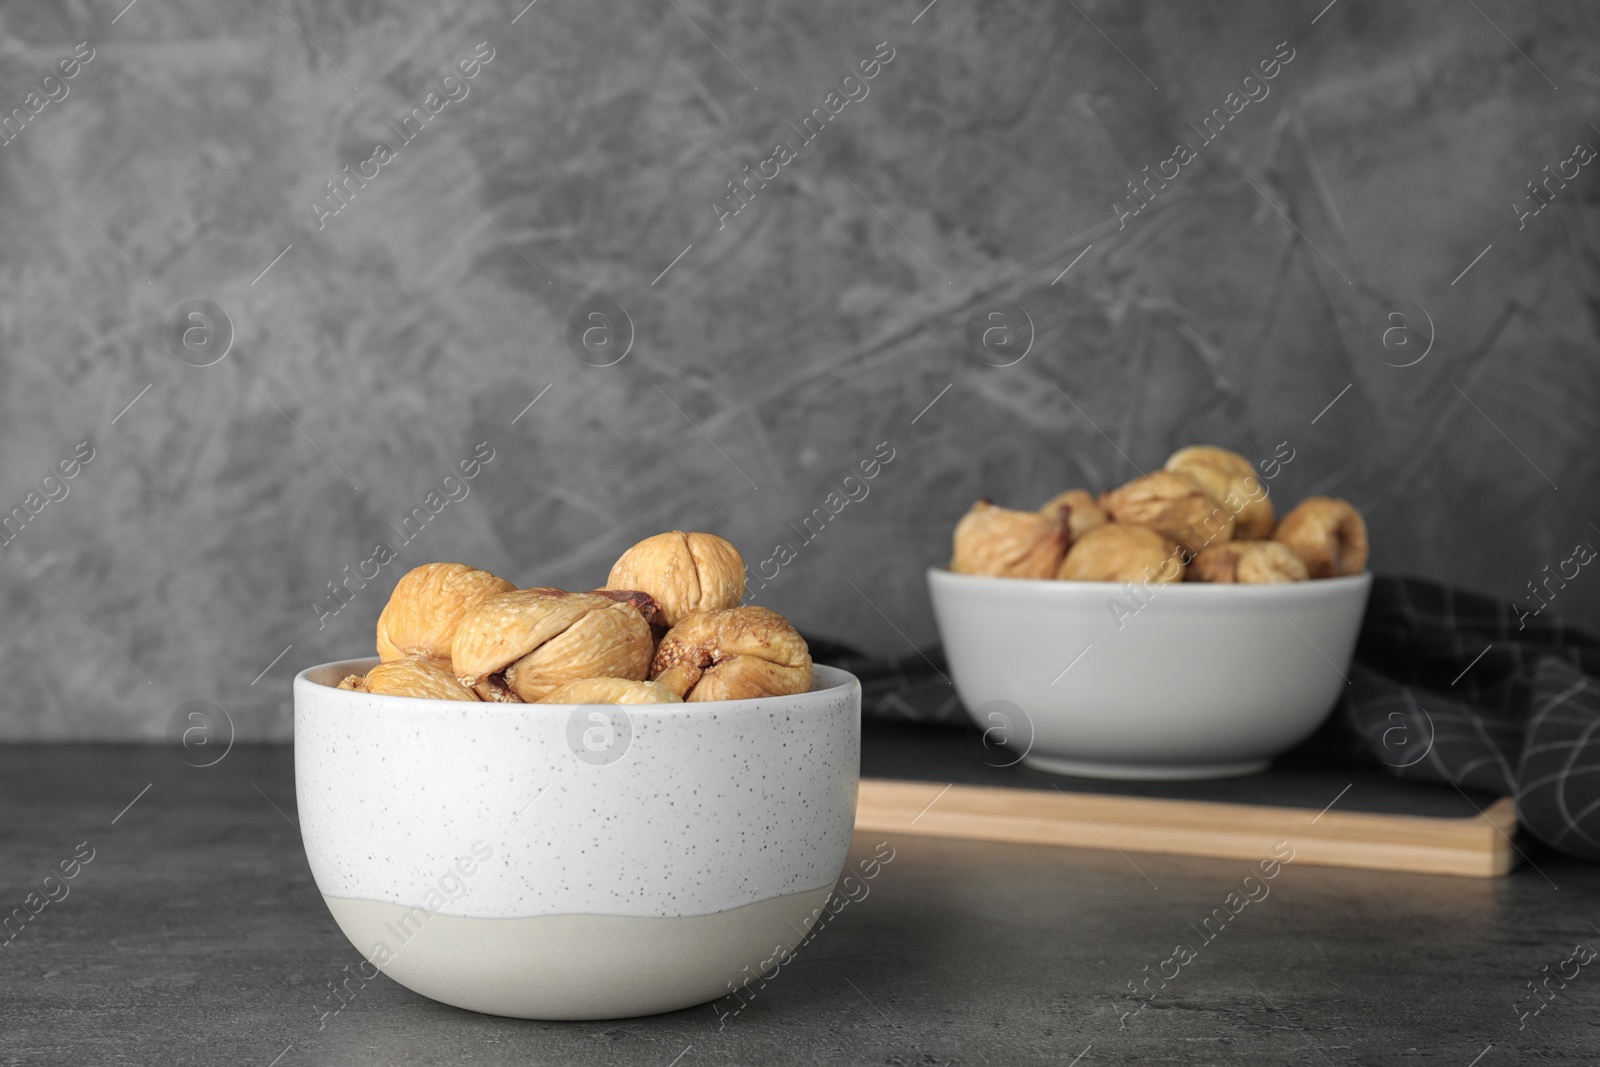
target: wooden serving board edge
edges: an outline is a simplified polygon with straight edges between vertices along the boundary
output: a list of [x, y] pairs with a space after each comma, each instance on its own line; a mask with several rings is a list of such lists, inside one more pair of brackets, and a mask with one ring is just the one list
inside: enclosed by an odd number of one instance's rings
[[1518, 857], [1511, 840], [1517, 826], [1514, 800], [1504, 796], [1473, 817], [1444, 818], [1328, 810], [1315, 815], [1306, 809], [1223, 803], [863, 778], [858, 795], [856, 830], [1032, 844], [1252, 860], [1271, 857], [1278, 842], [1286, 841], [1295, 849], [1294, 862], [1337, 867], [1475, 877], [1498, 877], [1510, 872]]

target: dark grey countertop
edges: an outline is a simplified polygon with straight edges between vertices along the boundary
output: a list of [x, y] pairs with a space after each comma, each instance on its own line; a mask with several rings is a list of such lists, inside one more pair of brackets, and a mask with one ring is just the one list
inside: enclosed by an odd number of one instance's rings
[[[610, 1023], [540, 1023], [481, 1017], [426, 1000], [380, 977], [332, 1016], [329, 987], [361, 959], [336, 927], [313, 885], [296, 829], [290, 749], [237, 747], [214, 768], [190, 768], [164, 747], [0, 746], [0, 913], [20, 906], [58, 864], [93, 849], [93, 859], [9, 941], [0, 935], [0, 1063], [11, 1064], [547, 1064], [994, 1063], [1272, 1063], [1591, 1063], [1600, 1058], [1600, 964], [1584, 968], [1540, 1002], [1527, 986], [1562, 968], [1578, 941], [1600, 946], [1600, 868], [1529, 851], [1536, 864], [1497, 881], [1369, 873], [1290, 864], [1208, 944], [1192, 928], [1241, 885], [1249, 863], [894, 837], [895, 859], [736, 1016], [722, 1021], [712, 1007]], [[1126, 985], [1158, 970], [1181, 940], [1196, 953], [1137, 1015]], [[857, 836], [855, 853], [868, 855], [881, 838]]]

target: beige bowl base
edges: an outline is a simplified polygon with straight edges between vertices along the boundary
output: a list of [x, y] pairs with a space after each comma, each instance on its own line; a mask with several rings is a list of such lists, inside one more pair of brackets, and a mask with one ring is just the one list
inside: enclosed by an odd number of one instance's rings
[[673, 1011], [715, 1000], [761, 971], [762, 963], [794, 948], [803, 939], [831, 892], [830, 887], [774, 898], [714, 914], [668, 918], [603, 915], [565, 915], [497, 919], [453, 917], [380, 901], [323, 896], [332, 915], [354, 946], [394, 981], [431, 999], [484, 1014], [544, 1020], [616, 1019]]

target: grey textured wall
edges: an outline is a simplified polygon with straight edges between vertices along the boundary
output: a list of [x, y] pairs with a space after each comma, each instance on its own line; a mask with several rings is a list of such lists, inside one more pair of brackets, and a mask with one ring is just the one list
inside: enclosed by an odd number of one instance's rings
[[[303, 665], [365, 650], [388, 586], [408, 565], [460, 558], [528, 584], [594, 585], [633, 538], [673, 526], [724, 532], [758, 565], [786, 541], [795, 553], [758, 597], [809, 628], [887, 652], [934, 640], [922, 570], [947, 557], [949, 528], [977, 495], [1031, 507], [1061, 488], [1118, 484], [1184, 442], [1216, 442], [1262, 458], [1286, 440], [1295, 453], [1274, 491], [1345, 495], [1369, 514], [1377, 570], [1418, 572], [1511, 597], [1597, 532], [1594, 507], [1600, 185], [1573, 146], [1600, 143], [1595, 6], [1304, 1], [1242, 4], [899, 2], [893, 4], [452, 0], [17, 0], [0, 13], [0, 107], [12, 121], [1, 151], [0, 508], [38, 510], [1, 550], [0, 737], [156, 738], [183, 700], [217, 700], [246, 739], [289, 735], [288, 677]], [[568, 316], [595, 297], [625, 308], [636, 337], [614, 366], [581, 362], [567, 344]], [[996, 300], [1024, 307], [1036, 336], [1020, 363], [993, 367], [967, 345], [967, 320]], [[234, 334], [226, 358], [202, 368], [175, 356], [167, 319], [193, 299], [221, 306]], [[388, 523], [431, 503], [439, 512], [354, 601], [320, 620], [327, 584], [397, 539]], [[885, 441], [894, 457], [812, 542], [795, 527]], [[1368, 343], [1369, 321], [1397, 299], [1423, 308], [1435, 338], [1420, 363], [1395, 367], [1427, 342], [1414, 310], [1390, 352]], [[1126, 183], [1172, 157], [1179, 141], [1195, 154], [1136, 216]], [[1548, 610], [1600, 624], [1600, 575], [1583, 572]], [[746, 167], [780, 171], [734, 216], [728, 186]], [[1547, 166], [1572, 174], [1536, 216], [1526, 187]], [[443, 480], [484, 441], [493, 456], [470, 482]], [[1280, 44], [1291, 57], [1270, 82], [1243, 82]], [[809, 144], [793, 128], [814, 108], [839, 111]], [[313, 208], [346, 166], [371, 178]], [[861, 61], [893, 50], [870, 82], [842, 82]], [[1216, 107], [1228, 121], [1208, 144], [1195, 128]], [[75, 53], [93, 56], [67, 80], [43, 81]], [[470, 79], [445, 73], [487, 48]], [[392, 127], [425, 108], [408, 143]], [[75, 477], [40, 483], [63, 460]]]

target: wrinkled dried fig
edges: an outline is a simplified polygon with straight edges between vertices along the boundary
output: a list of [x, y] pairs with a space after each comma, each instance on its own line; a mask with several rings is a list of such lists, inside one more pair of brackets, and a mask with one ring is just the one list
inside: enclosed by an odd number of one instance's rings
[[482, 701], [504, 703], [525, 703], [507, 683], [503, 674], [494, 674], [485, 677], [472, 687], [473, 691]]
[[548, 693], [540, 702], [550, 704], [642, 704], [683, 702], [676, 692], [656, 682], [631, 680], [609, 677], [584, 679], [567, 683]]
[[650, 678], [691, 702], [786, 695], [809, 691], [812, 678], [812, 661], [805, 641], [783, 616], [764, 607], [747, 606], [690, 615], [666, 634], [650, 666]]
[[1191, 555], [1209, 544], [1228, 541], [1233, 537], [1235, 518], [1228, 508], [1213, 499], [1192, 475], [1174, 471], [1155, 471], [1101, 495], [1100, 503], [1116, 522], [1148, 527], [1188, 549]]
[[1073, 489], [1055, 496], [1040, 509], [1041, 513], [1048, 516], [1060, 513], [1066, 516], [1069, 534], [1069, 543], [1081, 537], [1088, 530], [1110, 521], [1109, 516], [1090, 493], [1082, 489]]
[[1269, 584], [1309, 580], [1310, 576], [1305, 564], [1288, 546], [1276, 541], [1236, 541], [1210, 546], [1201, 551], [1190, 564], [1186, 576], [1189, 581], [1214, 583]]
[[430, 563], [415, 568], [400, 578], [378, 620], [376, 632], [376, 646], [381, 661], [389, 662], [407, 658], [416, 659], [444, 669], [451, 668], [451, 645], [461, 619], [485, 597], [515, 589], [513, 584], [488, 572], [459, 563]]
[[608, 590], [641, 591], [650, 595], [659, 605], [662, 624], [670, 628], [690, 613], [735, 607], [743, 599], [745, 588], [745, 565], [739, 552], [730, 542], [710, 533], [673, 531], [646, 538], [629, 548], [613, 565], [606, 583]]
[[338, 688], [383, 695], [442, 700], [477, 701], [475, 694], [448, 671], [418, 660], [400, 659], [375, 665], [364, 678], [350, 676], [340, 683]]
[[1306, 499], [1284, 516], [1274, 534], [1274, 540], [1285, 544], [1299, 556], [1313, 579], [1358, 574], [1365, 570], [1368, 557], [1368, 532], [1362, 516], [1352, 505], [1341, 499], [1317, 496]]
[[643, 681], [649, 666], [653, 644], [649, 625], [634, 604], [588, 593], [569, 593], [549, 587], [499, 593], [484, 600], [462, 619], [452, 647], [452, 669], [463, 683], [474, 688], [483, 699], [506, 700], [512, 695], [524, 702], [535, 702], [564, 683], [595, 677], [618, 677]]
[[1235, 514], [1234, 540], [1256, 540], [1270, 537], [1274, 524], [1274, 509], [1266, 490], [1247, 459], [1237, 453], [1211, 446], [1191, 446], [1177, 451], [1166, 461], [1165, 470], [1190, 474], [1213, 499]]
[[978, 500], [957, 525], [953, 537], [953, 555], [949, 570], [965, 574], [1025, 578], [1048, 578], [1054, 574], [1065, 552], [1069, 536], [1067, 517], [1058, 511], [1049, 514], [998, 507], [986, 500]]
[[1109, 522], [1089, 530], [1072, 545], [1056, 575], [1063, 580], [1156, 583], [1180, 582], [1185, 574], [1182, 552], [1179, 546], [1148, 527]]
[[663, 614], [659, 602], [650, 594], [635, 590], [607, 589], [596, 589], [588, 592], [615, 601], [630, 603], [638, 610], [654, 631], [664, 632], [668, 628], [663, 619]]

